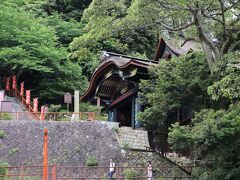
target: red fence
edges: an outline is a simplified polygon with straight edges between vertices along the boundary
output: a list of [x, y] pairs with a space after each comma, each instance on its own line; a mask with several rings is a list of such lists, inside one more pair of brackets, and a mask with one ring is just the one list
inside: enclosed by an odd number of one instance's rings
[[11, 89], [6, 92], [8, 94], [7, 95], [16, 97], [20, 102], [27, 110], [29, 112], [12, 112], [10, 113], [0, 112], [0, 121], [1, 119], [1, 114], [10, 114], [11, 118], [9, 119], [14, 120], [28, 119], [43, 120], [63, 121], [75, 120], [73, 119], [86, 120], [91, 120], [89, 121], [98, 120], [107, 120], [107, 115], [94, 112], [81, 112], [77, 113], [69, 112], [46, 112], [42, 113], [38, 111], [36, 112], [35, 113], [31, 104], [27, 104], [26, 99], [17, 89], [13, 90]]
[[[83, 120], [93, 121], [96, 120], [107, 120], [107, 116], [105, 114], [101, 114], [93, 112], [81, 112], [77, 113], [69, 112], [46, 112], [48, 113], [44, 113], [42, 120], [51, 121], [64, 121]], [[0, 112], [0, 120], [41, 120], [35, 117], [41, 117], [41, 113], [39, 112], [29, 112], [25, 111], [27, 112]]]
[[[52, 165], [48, 167], [49, 172], [48, 176], [48, 180], [56, 180], [65, 179], [69, 180], [73, 179], [90, 180], [96, 179], [97, 180], [105, 180], [109, 179], [108, 175], [108, 171], [109, 167], [103, 166], [64, 166]], [[38, 180], [42, 179], [42, 172], [43, 166], [22, 166], [20, 167], [0, 167], [0, 179], [8, 178], [9, 179], [18, 179], [23, 180], [28, 178], [31, 179]], [[142, 179], [147, 180], [146, 167], [116, 167], [116, 172], [113, 177], [114, 179], [123, 180], [135, 179], [140, 180]], [[173, 172], [173, 168], [168, 166], [162, 166], [154, 169], [153, 173], [154, 175], [154, 179], [162, 178], [165, 179], [192, 179], [192, 177], [180, 172], [174, 171]], [[171, 172], [172, 173], [166, 173]]]
[[26, 98], [22, 95], [21, 94], [18, 90], [17, 88], [15, 89], [10, 89], [6, 91], [6, 93], [8, 96], [12, 96], [16, 97], [27, 110], [30, 114], [29, 115], [34, 119], [41, 119], [40, 115], [42, 114], [34, 112], [32, 105], [27, 103]]
[[42, 166], [11, 166], [7, 167], [0, 167], [0, 179], [4, 179], [2, 180], [9, 179], [18, 179], [23, 180], [27, 178], [28, 177], [34, 177], [34, 179], [42, 179]]

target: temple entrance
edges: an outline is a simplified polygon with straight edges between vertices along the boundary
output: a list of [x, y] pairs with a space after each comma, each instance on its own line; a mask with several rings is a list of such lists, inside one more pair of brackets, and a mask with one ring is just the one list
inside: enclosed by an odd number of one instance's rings
[[119, 125], [122, 126], [126, 126], [131, 127], [132, 125], [132, 102], [131, 101], [127, 102], [126, 104], [124, 104], [117, 108], [117, 122], [119, 122]]

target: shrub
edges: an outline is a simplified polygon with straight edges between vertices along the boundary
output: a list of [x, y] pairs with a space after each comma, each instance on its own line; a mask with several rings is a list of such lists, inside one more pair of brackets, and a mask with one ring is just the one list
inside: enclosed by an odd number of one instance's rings
[[86, 161], [86, 165], [89, 166], [97, 166], [98, 163], [97, 160], [94, 156], [87, 156]]
[[15, 155], [19, 152], [19, 148], [14, 148], [10, 150], [9, 155]]
[[132, 145], [127, 142], [123, 142], [122, 144], [122, 148], [127, 149], [131, 149], [132, 147]]
[[0, 113], [0, 120], [12, 120], [12, 115], [9, 113]]
[[0, 175], [6, 175], [7, 173], [7, 168], [6, 167], [10, 165], [6, 162], [0, 162]]
[[1, 130], [0, 131], [0, 138], [3, 138], [5, 135], [6, 137], [6, 135], [5, 131]]
[[61, 105], [57, 105], [51, 104], [49, 108], [49, 112], [59, 112], [61, 108]]
[[102, 176], [101, 180], [108, 180], [106, 176]]
[[125, 171], [124, 169], [123, 175], [124, 173], [124, 178], [125, 180], [129, 180], [133, 178], [137, 177], [137, 172], [133, 169], [126, 169]]
[[112, 130], [117, 133], [119, 133], [120, 129], [119, 131], [119, 127], [112, 127]]
[[75, 151], [78, 153], [80, 153], [81, 148], [80, 145], [78, 145], [75, 147]]
[[98, 120], [103, 121], [107, 121], [108, 119], [108, 115], [107, 114], [99, 113], [101, 114], [97, 113], [95, 115], [95, 119]]
[[69, 154], [68, 149], [64, 149], [64, 152], [63, 153], [65, 158], [68, 159], [69, 158]]

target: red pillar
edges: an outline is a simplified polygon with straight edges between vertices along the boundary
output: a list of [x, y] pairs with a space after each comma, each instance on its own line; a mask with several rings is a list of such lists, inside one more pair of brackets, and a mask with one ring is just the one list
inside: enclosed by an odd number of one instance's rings
[[15, 90], [16, 90], [17, 86], [17, 79], [15, 74], [13, 77], [12, 75], [12, 89]]
[[44, 130], [44, 138], [43, 153], [43, 180], [48, 180], [48, 130], [46, 127]]
[[36, 114], [38, 111], [38, 98], [33, 98], [33, 110]]
[[7, 77], [6, 80], [6, 90], [9, 91], [10, 89], [10, 77]]
[[52, 168], [52, 180], [57, 180], [57, 168], [55, 163]]
[[24, 96], [24, 82], [21, 82], [20, 87], [20, 95], [23, 96]]
[[26, 104], [29, 105], [30, 105], [31, 99], [31, 94], [30, 90], [26, 90]]

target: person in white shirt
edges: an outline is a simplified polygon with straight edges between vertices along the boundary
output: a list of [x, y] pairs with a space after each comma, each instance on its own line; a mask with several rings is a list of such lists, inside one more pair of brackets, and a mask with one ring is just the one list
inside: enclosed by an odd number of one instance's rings
[[148, 161], [147, 172], [147, 180], [152, 180], [153, 178], [152, 179], [153, 175], [152, 170], [152, 166], [150, 161]]
[[115, 172], [115, 164], [111, 158], [110, 160], [109, 171], [108, 175], [110, 178], [110, 180], [112, 180], [112, 177]]

